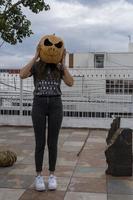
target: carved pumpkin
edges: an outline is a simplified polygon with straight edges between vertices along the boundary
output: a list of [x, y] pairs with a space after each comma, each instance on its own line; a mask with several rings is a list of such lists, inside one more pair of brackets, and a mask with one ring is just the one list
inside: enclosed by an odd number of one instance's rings
[[64, 43], [62, 39], [58, 37], [53, 34], [54, 35], [47, 35], [41, 38], [40, 42], [39, 43], [40, 50], [39, 53], [40, 59], [46, 63], [52, 63], [57, 64], [61, 61], [64, 50]]
[[6, 167], [11, 166], [16, 162], [17, 158], [17, 157], [16, 153], [15, 153], [11, 151], [7, 151], [9, 150], [5, 151], [0, 151], [0, 167]]

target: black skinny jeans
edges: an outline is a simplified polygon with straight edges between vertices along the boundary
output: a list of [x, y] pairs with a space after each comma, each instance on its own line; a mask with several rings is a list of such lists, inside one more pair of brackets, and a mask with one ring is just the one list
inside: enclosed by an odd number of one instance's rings
[[44, 152], [46, 141], [46, 118], [48, 118], [48, 132], [47, 141], [49, 157], [49, 171], [55, 171], [56, 162], [57, 158], [57, 154], [58, 138], [63, 116], [62, 101], [60, 96], [55, 96], [50, 97], [34, 97], [32, 111], [32, 119], [35, 136], [35, 145], [36, 143], [35, 150], [35, 158], [36, 172], [41, 172], [42, 170]]

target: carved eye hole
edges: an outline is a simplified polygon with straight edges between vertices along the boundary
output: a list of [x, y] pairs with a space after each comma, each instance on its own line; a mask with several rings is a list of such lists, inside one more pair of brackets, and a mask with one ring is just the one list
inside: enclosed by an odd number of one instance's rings
[[63, 45], [63, 43], [61, 42], [54, 44], [57, 48], [61, 48]]
[[53, 44], [48, 40], [50, 39], [45, 39], [44, 44], [46, 46], [52, 46]]

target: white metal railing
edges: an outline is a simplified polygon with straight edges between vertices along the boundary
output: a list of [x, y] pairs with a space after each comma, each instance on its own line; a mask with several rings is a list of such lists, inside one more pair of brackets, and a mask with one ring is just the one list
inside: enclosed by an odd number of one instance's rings
[[[133, 70], [129, 69], [89, 69], [71, 69], [70, 71], [73, 76], [75, 81], [73, 87], [67, 87], [62, 81], [62, 98], [63, 102], [64, 114], [63, 126], [76, 127], [87, 127], [108, 128], [112, 119], [112, 115], [118, 116], [122, 116], [124, 126], [130, 124], [130, 128], [132, 126], [130, 122], [133, 116]], [[14, 72], [10, 73], [9, 71], [3, 70], [0, 74], [0, 124], [31, 125], [31, 112], [34, 86], [32, 77], [22, 80], [19, 78], [19, 74]]]

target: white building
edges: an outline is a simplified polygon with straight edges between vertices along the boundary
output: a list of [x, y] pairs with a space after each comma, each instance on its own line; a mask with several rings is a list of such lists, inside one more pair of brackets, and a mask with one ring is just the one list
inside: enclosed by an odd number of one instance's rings
[[[133, 54], [133, 43], [129, 43], [129, 52], [95, 52], [81, 53], [67, 54], [66, 65], [69, 66], [70, 70], [73, 75], [75, 80], [75, 84], [74, 88], [69, 89], [63, 86], [63, 96], [65, 100], [73, 100], [73, 102], [67, 102], [66, 107], [72, 111], [77, 110], [80, 115], [92, 117], [110, 117], [114, 115], [125, 117], [132, 117], [133, 115]], [[70, 113], [73, 114], [73, 112]]]

